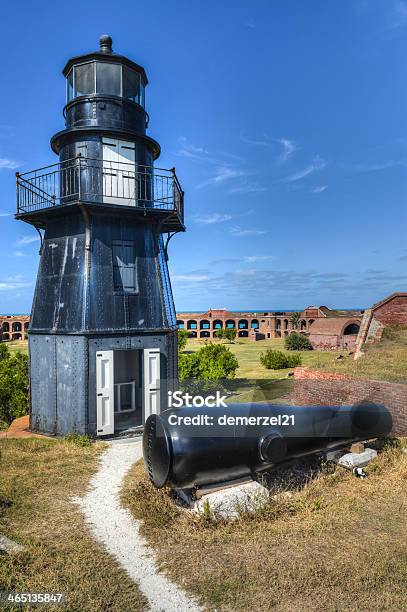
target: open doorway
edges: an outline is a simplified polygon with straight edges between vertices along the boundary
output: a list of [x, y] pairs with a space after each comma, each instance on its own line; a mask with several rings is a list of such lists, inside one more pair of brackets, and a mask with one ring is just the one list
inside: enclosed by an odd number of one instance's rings
[[160, 406], [160, 349], [135, 349], [133, 350], [117, 350], [97, 351], [96, 358], [97, 435], [102, 436], [122, 432], [126, 430], [142, 427], [150, 414], [159, 412]]
[[114, 352], [114, 364], [113, 368], [114, 376], [114, 431], [119, 432], [131, 428], [137, 427], [142, 425], [142, 378], [141, 369], [142, 365], [141, 350], [118, 350]]

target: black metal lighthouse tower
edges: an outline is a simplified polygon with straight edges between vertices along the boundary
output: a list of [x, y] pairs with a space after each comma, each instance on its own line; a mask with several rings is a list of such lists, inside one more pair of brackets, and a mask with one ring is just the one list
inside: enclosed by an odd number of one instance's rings
[[42, 235], [40, 263], [29, 331], [31, 395], [31, 427], [35, 430], [60, 434], [72, 432], [106, 435], [125, 429], [142, 426], [148, 416], [166, 407], [167, 389], [177, 377], [177, 344], [176, 319], [166, 258], [166, 243], [174, 233], [185, 230], [183, 218], [183, 193], [174, 171], [152, 167], [160, 152], [159, 144], [145, 134], [149, 118], [145, 108], [145, 89], [147, 78], [143, 68], [127, 58], [113, 53], [111, 37], [101, 36], [99, 51], [70, 59], [63, 70], [67, 83], [66, 128], [52, 137], [50, 146], [59, 156], [59, 164], [17, 175], [17, 218], [34, 225]]

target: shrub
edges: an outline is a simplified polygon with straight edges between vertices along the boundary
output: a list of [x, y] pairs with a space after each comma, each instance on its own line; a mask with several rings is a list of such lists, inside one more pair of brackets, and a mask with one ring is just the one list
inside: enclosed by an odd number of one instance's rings
[[280, 351], [272, 350], [270, 349], [260, 355], [260, 361], [263, 366], [267, 369], [284, 369], [294, 367], [301, 365], [301, 355], [288, 355]]
[[0, 360], [7, 359], [10, 355], [9, 351], [7, 347], [4, 343], [0, 343]]
[[229, 341], [231, 343], [234, 341], [237, 335], [237, 330], [234, 328], [226, 328], [225, 331], [225, 336]]
[[293, 332], [285, 338], [285, 348], [288, 350], [312, 350], [313, 348], [311, 343], [306, 335], [297, 333], [298, 332]]
[[0, 423], [10, 424], [14, 419], [28, 414], [29, 402], [28, 356], [19, 352], [12, 355], [4, 345], [0, 345]]
[[224, 339], [230, 342], [231, 344], [235, 339], [237, 334], [237, 330], [234, 328], [226, 328], [224, 329], [220, 329], [216, 330], [215, 335], [216, 338], [220, 339]]
[[178, 350], [180, 354], [185, 348], [187, 343], [188, 336], [188, 332], [185, 330], [179, 329], [178, 332]]
[[188, 354], [181, 354], [179, 357], [179, 380], [184, 380], [191, 379], [217, 381], [224, 378], [234, 378], [237, 369], [239, 365], [235, 356], [227, 347], [211, 343], [207, 343], [200, 349], [194, 353]]

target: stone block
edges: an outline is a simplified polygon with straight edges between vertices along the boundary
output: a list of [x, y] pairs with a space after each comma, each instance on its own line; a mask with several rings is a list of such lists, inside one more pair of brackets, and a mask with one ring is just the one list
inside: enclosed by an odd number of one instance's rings
[[347, 453], [340, 458], [337, 462], [341, 466], [352, 469], [356, 467], [363, 467], [368, 465], [371, 461], [377, 457], [377, 451], [373, 449], [366, 448], [363, 453]]
[[267, 502], [269, 498], [269, 493], [267, 489], [257, 482], [253, 481], [207, 494], [203, 495], [200, 499], [196, 501], [192, 509], [195, 512], [203, 514], [209, 511], [213, 518], [237, 519], [243, 512], [254, 512], [264, 506]]

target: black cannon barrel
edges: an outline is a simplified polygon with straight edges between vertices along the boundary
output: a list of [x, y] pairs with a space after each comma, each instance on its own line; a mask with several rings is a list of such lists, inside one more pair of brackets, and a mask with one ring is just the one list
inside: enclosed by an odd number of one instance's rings
[[271, 468], [280, 463], [321, 451], [331, 449], [348, 443], [388, 435], [392, 428], [392, 418], [385, 406], [372, 403], [362, 403], [357, 405], [328, 407], [314, 406], [292, 406], [268, 404], [231, 404], [226, 407], [208, 409], [185, 407], [166, 411], [158, 415], [151, 415], [146, 422], [143, 438], [143, 452], [145, 465], [150, 479], [156, 487], [189, 488], [228, 481], [253, 475]]

